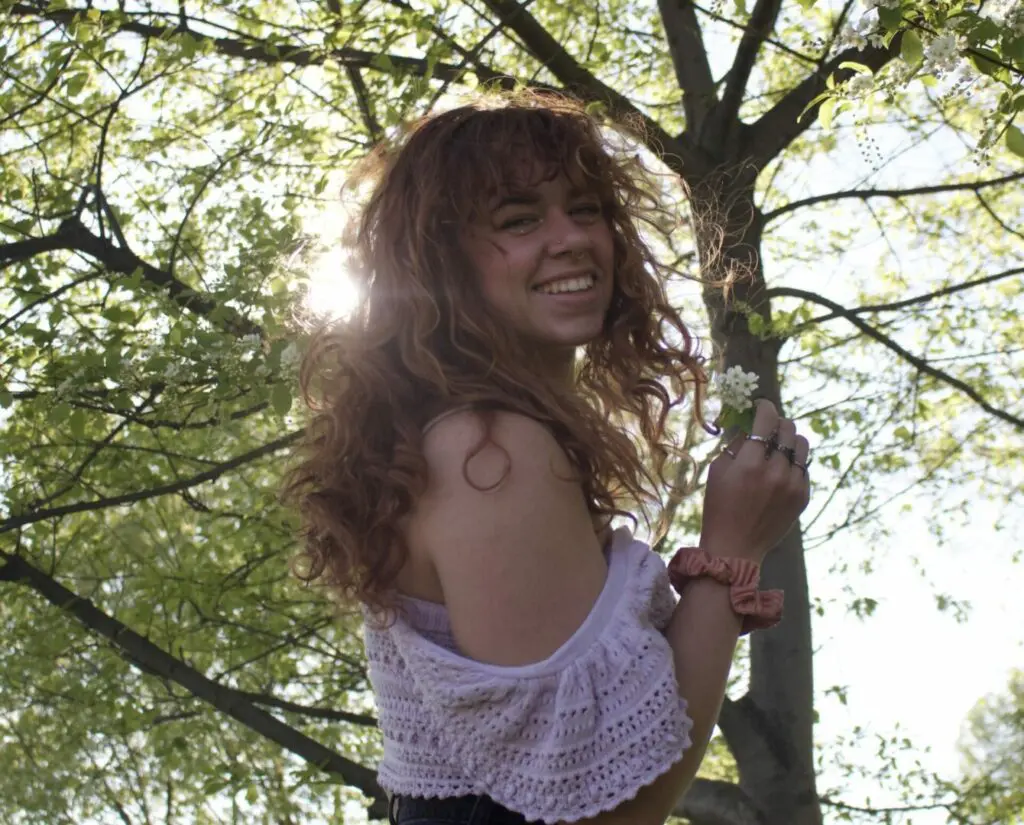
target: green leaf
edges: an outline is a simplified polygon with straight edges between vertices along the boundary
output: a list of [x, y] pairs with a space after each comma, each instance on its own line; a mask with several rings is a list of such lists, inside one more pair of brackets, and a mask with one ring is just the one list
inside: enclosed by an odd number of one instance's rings
[[911, 432], [906, 426], [901, 425], [895, 429], [893, 433], [895, 437], [905, 441], [910, 441], [914, 438]]
[[831, 130], [836, 107], [838, 102], [837, 98], [830, 98], [823, 103], [819, 111], [819, 120], [823, 128], [827, 131]]
[[894, 32], [898, 30], [903, 23], [903, 16], [901, 8], [890, 8], [878, 5], [877, 9], [880, 21], [885, 29], [890, 32]]
[[922, 41], [915, 31], [908, 30], [904, 32], [901, 44], [901, 56], [906, 63], [911, 66], [915, 66], [923, 62], [924, 56], [924, 51]]
[[1019, 128], [1011, 124], [1007, 128], [1005, 141], [1008, 149], [1017, 156], [1024, 158], [1024, 132]]
[[737, 15], [747, 15], [746, 0], [734, 0], [735, 11]]
[[282, 416], [288, 413], [292, 405], [292, 395], [290, 389], [286, 383], [281, 382], [275, 385], [271, 392], [271, 404], [276, 413]]
[[76, 97], [83, 89], [88, 81], [89, 77], [87, 73], [78, 73], [71, 76], [67, 82], [67, 92], [70, 97]]
[[1017, 38], [1009, 43], [1004, 49], [1004, 53], [1007, 57], [1020, 64], [1024, 64], [1024, 36]]
[[390, 57], [386, 54], [381, 53], [374, 56], [370, 61], [371, 66], [385, 72], [392, 72], [394, 68]]
[[818, 95], [807, 104], [798, 117], [797, 120], [799, 122], [807, 112], [820, 102], [830, 97], [832, 93], [827, 91]]
[[752, 432], [756, 409], [752, 406], [742, 412], [729, 407], [724, 407], [717, 420], [717, 424], [724, 429], [730, 429], [735, 428], [740, 431], [748, 434]]
[[993, 78], [1009, 81], [1009, 76], [1007, 70], [1000, 65], [1001, 57], [998, 53], [991, 49], [985, 48], [975, 48], [970, 55], [970, 59], [974, 66], [982, 73]]
[[803, 10], [808, 11], [814, 6], [816, 0], [798, 0], [799, 4]]
[[13, 396], [8, 390], [0, 390], [0, 408], [9, 408], [13, 403]]
[[861, 74], [871, 75], [873, 74], [872, 70], [863, 63], [852, 61], [845, 61], [840, 63], [838, 68], [851, 70]]
[[81, 409], [76, 409], [71, 414], [68, 420], [68, 426], [73, 436], [77, 438], [82, 438], [85, 434], [86, 415]]

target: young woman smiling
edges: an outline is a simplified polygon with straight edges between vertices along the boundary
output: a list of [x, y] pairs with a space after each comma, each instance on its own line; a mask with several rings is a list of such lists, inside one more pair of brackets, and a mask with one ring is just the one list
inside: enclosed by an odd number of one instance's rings
[[699, 420], [704, 377], [692, 336], [664, 294], [664, 268], [641, 239], [637, 225], [659, 207], [642, 169], [579, 106], [563, 98], [520, 96], [468, 105], [427, 118], [368, 162], [370, 190], [352, 245], [365, 300], [354, 315], [319, 332], [304, 361], [303, 385], [314, 414], [302, 459], [288, 485], [304, 513], [305, 577], [325, 583], [362, 609], [366, 646], [384, 745], [377, 781], [389, 794], [391, 823], [663, 823], [696, 774], [717, 717], [738, 635], [779, 620], [781, 596], [757, 592], [758, 564], [807, 504], [807, 441], [767, 402], [758, 405], [752, 437], [737, 439], [710, 467], [699, 547], [681, 549], [669, 564], [612, 519], [657, 502], [666, 460], [675, 451], [665, 425], [670, 409], [688, 397]]

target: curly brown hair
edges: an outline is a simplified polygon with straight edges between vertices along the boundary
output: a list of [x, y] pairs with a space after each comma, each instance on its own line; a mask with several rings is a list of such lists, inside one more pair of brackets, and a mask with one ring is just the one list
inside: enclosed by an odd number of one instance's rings
[[[485, 411], [504, 408], [545, 423], [569, 457], [593, 515], [632, 517], [624, 507], [656, 505], [670, 455], [680, 454], [665, 424], [692, 384], [694, 416], [706, 429], [701, 400], [706, 378], [695, 341], [666, 296], [663, 283], [669, 272], [639, 235], [640, 222], [663, 226], [670, 213], [663, 206], [656, 179], [643, 165], [625, 127], [606, 129], [577, 102], [560, 96], [523, 92], [488, 98], [418, 121], [394, 144], [376, 149], [349, 182], [369, 185], [370, 194], [348, 240], [353, 276], [362, 292], [362, 304], [350, 317], [323, 324], [315, 332], [301, 368], [301, 390], [312, 415], [298, 462], [285, 483], [285, 496], [298, 503], [303, 519], [300, 578], [329, 586], [344, 604], [356, 601], [386, 612], [397, 607], [393, 582], [409, 554], [400, 525], [426, 486], [427, 468], [422, 452], [422, 427], [430, 417], [452, 406], [470, 404]], [[545, 175], [583, 175], [600, 200], [614, 237], [614, 295], [600, 335], [581, 349], [574, 395], [537, 380], [523, 345], [485, 303], [457, 237], [484, 202], [521, 173], [523, 156]]]

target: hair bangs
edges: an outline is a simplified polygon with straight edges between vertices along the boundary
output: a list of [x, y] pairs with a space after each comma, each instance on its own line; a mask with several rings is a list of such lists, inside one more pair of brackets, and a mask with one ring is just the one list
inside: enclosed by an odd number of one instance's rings
[[570, 114], [537, 108], [506, 107], [473, 111], [473, 116], [465, 119], [451, 131], [441, 171], [442, 177], [449, 185], [449, 202], [453, 214], [446, 217], [461, 224], [472, 220], [486, 209], [488, 201], [510, 192], [528, 191], [562, 174], [582, 191], [593, 191], [606, 204], [614, 198], [605, 141], [591, 119], [577, 112]]

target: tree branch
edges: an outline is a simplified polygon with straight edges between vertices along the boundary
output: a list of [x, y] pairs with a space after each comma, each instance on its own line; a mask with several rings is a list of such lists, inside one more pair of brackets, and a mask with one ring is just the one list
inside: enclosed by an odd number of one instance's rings
[[851, 69], [839, 69], [840, 64], [848, 61], [862, 63], [875, 72], [899, 55], [902, 38], [899, 34], [893, 39], [888, 48], [868, 47], [862, 50], [850, 48], [837, 55], [786, 94], [781, 100], [747, 129], [745, 137], [749, 156], [758, 168], [763, 168], [815, 122], [820, 104], [811, 108], [801, 118], [801, 113], [815, 97], [826, 89], [825, 80], [835, 72], [839, 81], [844, 80], [853, 73]]
[[378, 721], [375, 717], [341, 710], [303, 705], [278, 698], [272, 695], [256, 692], [233, 690], [233, 693], [249, 702], [270, 707], [312, 718], [316, 718], [334, 721], [339, 721], [366, 727], [378, 727]]
[[732, 783], [718, 780], [696, 779], [683, 798], [673, 811], [671, 815], [688, 819], [692, 825], [766, 825], [766, 821], [760, 814], [752, 800], [739, 786]]
[[[898, 301], [885, 303], [868, 305], [847, 309], [846, 314], [863, 314], [894, 311], [918, 304], [927, 303], [932, 300], [962, 291], [1017, 275], [1024, 274], [1024, 267], [1007, 270], [967, 281], [927, 293]], [[807, 327], [840, 317], [844, 317], [843, 313], [831, 312], [811, 319], [798, 326], [798, 330]], [[769, 298], [776, 294], [775, 288], [770, 288], [766, 291]]]
[[[380, 56], [373, 52], [350, 48], [326, 48], [284, 43], [275, 44], [272, 52], [266, 43], [258, 41], [248, 43], [230, 38], [214, 37], [189, 29], [185, 33], [198, 42], [212, 44], [215, 51], [221, 54], [269, 64], [288, 63], [304, 66], [322, 65], [331, 60], [346, 66], [382, 71], [379, 64], [375, 65]], [[431, 75], [442, 80], [457, 81], [467, 70], [462, 67], [440, 62], [429, 65], [427, 58], [416, 58], [399, 55], [387, 55], [392, 66], [419, 76]], [[170, 40], [181, 30], [176, 27], [155, 25], [119, 18], [115, 22], [107, 20], [104, 24], [118, 31], [129, 32], [150, 39]], [[66, 26], [87, 9], [46, 10], [23, 4], [16, 4], [9, 9], [12, 14], [49, 20]], [[514, 81], [511, 77], [477, 64], [471, 70], [481, 82], [494, 83], [506, 89], [512, 88]], [[100, 10], [100, 20], [109, 15]]]
[[[809, 65], [817, 67], [820, 62], [817, 58], [801, 52], [789, 46], [780, 40], [767, 36], [763, 39], [763, 43], [771, 45], [776, 49], [793, 57]], [[697, 3], [692, 3], [693, 7], [710, 19], [732, 28], [745, 32], [748, 26]]]
[[355, 787], [375, 801], [370, 816], [382, 817], [386, 815], [386, 794], [377, 783], [374, 771], [347, 759], [258, 708], [241, 692], [214, 682], [181, 660], [171, 655], [98, 608], [89, 600], [79, 596], [19, 556], [1, 553], [0, 580], [26, 585], [41, 595], [53, 605], [75, 617], [82, 625], [110, 641], [136, 668], [172, 681], [187, 690], [192, 696], [214, 707], [264, 737], [326, 772], [337, 775], [348, 785]]
[[723, 137], [738, 119], [739, 112], [749, 79], [761, 47], [774, 28], [783, 0], [758, 0], [751, 14], [749, 25], [744, 31], [736, 51], [732, 65], [727, 75], [726, 84], [721, 101], [716, 108], [715, 117], [717, 130]]
[[35, 511], [13, 516], [0, 524], [0, 535], [26, 525], [67, 515], [104, 509], [176, 493], [215, 479], [227, 472], [285, 447], [297, 440], [304, 433], [300, 430], [291, 433], [188, 478], [157, 487], [112, 497], [75, 503], [45, 510]]
[[600, 101], [608, 104], [616, 116], [636, 119], [643, 125], [645, 142], [675, 173], [682, 175], [684, 170], [689, 174], [710, 168], [709, 161], [687, 137], [676, 138], [667, 133], [657, 121], [637, 109], [630, 99], [609, 87], [580, 65], [524, 7], [515, 0], [484, 0], [485, 4], [499, 19], [502, 24], [520, 38], [528, 51], [539, 61], [572, 93], [586, 100]]
[[765, 223], [791, 211], [825, 202], [853, 199], [867, 200], [877, 198], [901, 199], [907, 197], [920, 196], [953, 192], [972, 191], [977, 193], [983, 190], [1024, 179], [1024, 172], [1017, 172], [998, 178], [988, 180], [937, 185], [900, 189], [862, 189], [846, 190], [814, 196], [792, 202], [764, 214]]
[[706, 118], [717, 101], [716, 89], [700, 27], [692, 0], [659, 0], [659, 9], [678, 85], [683, 93], [683, 103], [687, 130], [698, 140]]
[[346, 69], [358, 103], [360, 112], [373, 144], [378, 143], [385, 134], [373, 111], [372, 104], [366, 85], [358, 68], [348, 64]]
[[91, 233], [77, 216], [63, 220], [55, 234], [0, 245], [0, 269], [43, 253], [60, 250], [76, 251], [90, 256], [101, 263], [110, 271], [126, 275], [141, 271], [142, 279], [157, 287], [166, 290], [171, 299], [185, 310], [207, 318], [215, 312], [224, 319], [217, 324], [235, 335], [260, 334], [260, 327], [242, 316], [230, 307], [221, 306], [214, 300], [192, 289], [169, 273], [150, 264], [138, 256], [126, 246], [116, 246], [110, 240], [101, 238]]
[[974, 388], [951, 375], [930, 365], [927, 361], [909, 352], [892, 339], [861, 319], [852, 311], [816, 293], [804, 290], [786, 287], [777, 287], [772, 289], [777, 296], [795, 297], [826, 307], [839, 316], [843, 317], [866, 335], [882, 344], [905, 360], [920, 371], [964, 393], [984, 410], [997, 418], [1010, 424], [1018, 430], [1024, 431], [1024, 418], [993, 406]]

